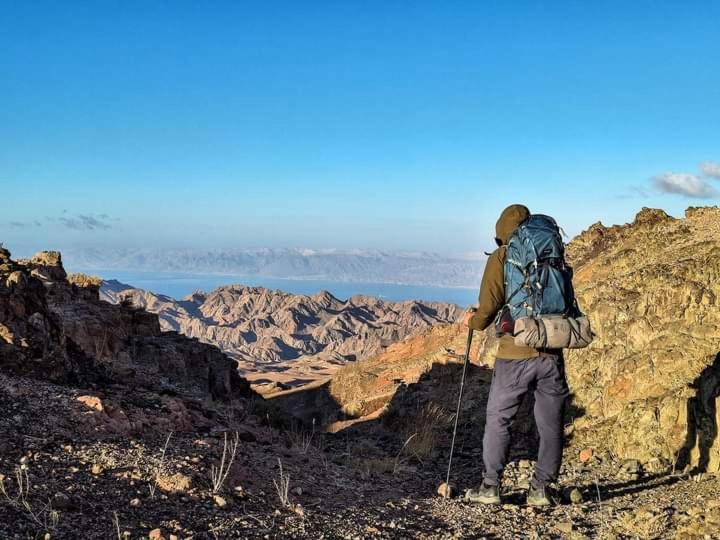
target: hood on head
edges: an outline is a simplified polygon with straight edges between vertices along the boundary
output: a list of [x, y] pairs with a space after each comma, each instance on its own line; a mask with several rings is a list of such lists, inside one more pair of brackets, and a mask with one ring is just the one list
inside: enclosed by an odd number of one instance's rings
[[518, 227], [522, 223], [530, 216], [530, 211], [526, 206], [518, 204], [513, 204], [505, 209], [501, 214], [496, 224], [496, 243], [500, 246], [507, 244], [508, 240]]

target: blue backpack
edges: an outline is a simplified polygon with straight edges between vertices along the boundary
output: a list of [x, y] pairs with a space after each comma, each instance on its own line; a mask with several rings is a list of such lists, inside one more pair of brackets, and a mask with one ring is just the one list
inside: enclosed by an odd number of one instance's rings
[[577, 317], [579, 313], [572, 283], [572, 268], [565, 263], [564, 248], [561, 232], [555, 220], [547, 215], [532, 215], [519, 226], [508, 241], [504, 266], [505, 294], [505, 304], [496, 321], [497, 334], [513, 334], [514, 322], [523, 317], [537, 318], [543, 315], [565, 315], [569, 317]]

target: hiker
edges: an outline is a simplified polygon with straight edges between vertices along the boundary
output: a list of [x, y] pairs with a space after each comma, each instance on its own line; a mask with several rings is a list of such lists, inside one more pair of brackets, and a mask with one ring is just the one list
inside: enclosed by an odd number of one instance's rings
[[[528, 505], [542, 506], [554, 504], [554, 495], [549, 485], [557, 480], [563, 452], [563, 412], [569, 392], [565, 375], [562, 349], [539, 345], [586, 346], [592, 338], [587, 318], [580, 316], [572, 289], [571, 270], [564, 263], [564, 248], [560, 231], [552, 218], [532, 215], [526, 206], [516, 204], [504, 209], [496, 225], [496, 242], [498, 247], [488, 258], [482, 279], [477, 309], [468, 311], [462, 321], [472, 330], [484, 330], [494, 322], [500, 337], [489, 396], [483, 442], [484, 475], [480, 488], [466, 491], [466, 500], [486, 504], [500, 504], [500, 488], [503, 470], [507, 462], [510, 439], [510, 426], [526, 393], [533, 390], [535, 399], [534, 415], [540, 438], [539, 454], [527, 496]], [[526, 326], [518, 335], [519, 321]]]

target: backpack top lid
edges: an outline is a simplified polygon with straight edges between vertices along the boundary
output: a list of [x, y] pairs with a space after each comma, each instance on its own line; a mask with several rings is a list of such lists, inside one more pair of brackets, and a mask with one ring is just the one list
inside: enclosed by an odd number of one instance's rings
[[512, 247], [511, 251], [519, 250], [523, 256], [523, 266], [533, 262], [551, 259], [564, 259], [564, 245], [560, 229], [553, 217], [541, 214], [532, 214], [518, 226], [511, 236], [508, 243]]

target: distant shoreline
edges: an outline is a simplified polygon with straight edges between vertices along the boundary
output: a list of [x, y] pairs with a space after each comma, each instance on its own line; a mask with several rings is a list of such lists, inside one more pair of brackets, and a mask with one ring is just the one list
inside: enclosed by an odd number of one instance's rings
[[[172, 279], [194, 278], [212, 276], [250, 279], [254, 280], [261, 279], [308, 282], [328, 282], [350, 284], [383, 285], [390, 285], [414, 287], [426, 287], [442, 289], [466, 289], [479, 290], [480, 281], [474, 285], [458, 285], [442, 284], [435, 282], [416, 282], [394, 281], [369, 281], [350, 279], [335, 278], [328, 276], [287, 276], [256, 274], [240, 274], [220, 272], [203, 272], [160, 270], [137, 270], [125, 268], [68, 268], [68, 273], [82, 273], [91, 275], [95, 273], [105, 273], [109, 274], [113, 272], [130, 273], [140, 275], [144, 274], [153, 275], [173, 275], [178, 277]], [[231, 285], [240, 283], [227, 283]]]
[[224, 273], [203, 274], [197, 273], [177, 272], [126, 271], [115, 269], [91, 269], [73, 268], [70, 270], [97, 275], [106, 281], [115, 280], [128, 285], [172, 298], [176, 300], [181, 300], [199, 291], [208, 293], [220, 287], [236, 285], [252, 287], [261, 287], [295, 294], [311, 296], [323, 291], [327, 291], [337, 298], [346, 300], [354, 296], [369, 296], [391, 301], [414, 301], [448, 303], [464, 306], [476, 303], [478, 287], [464, 287], [364, 281], [350, 281], [301, 278], [278, 278], [254, 275], [250, 276]]

